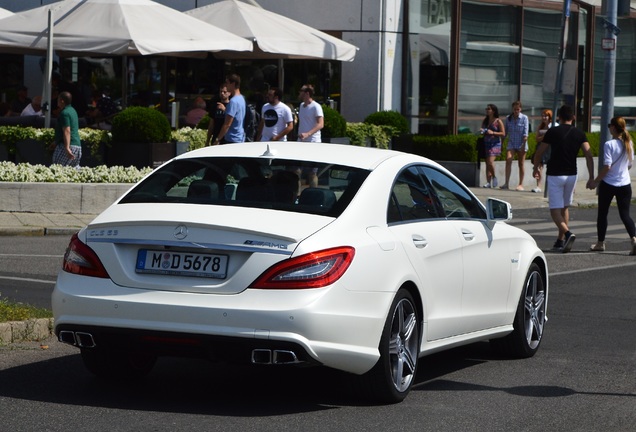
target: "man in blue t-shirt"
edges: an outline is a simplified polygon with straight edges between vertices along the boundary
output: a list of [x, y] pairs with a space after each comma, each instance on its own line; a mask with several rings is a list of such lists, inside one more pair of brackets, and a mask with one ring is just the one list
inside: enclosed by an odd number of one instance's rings
[[237, 74], [231, 74], [226, 77], [225, 83], [231, 95], [230, 102], [226, 105], [225, 119], [224, 123], [216, 139], [212, 144], [213, 145], [244, 142], [245, 136], [243, 125], [246, 108], [246, 102], [240, 91], [240, 76]]

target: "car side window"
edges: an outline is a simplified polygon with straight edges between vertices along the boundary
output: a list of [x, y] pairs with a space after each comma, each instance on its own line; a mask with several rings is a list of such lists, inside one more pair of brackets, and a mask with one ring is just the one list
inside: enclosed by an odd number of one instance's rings
[[439, 217], [435, 201], [428, 186], [421, 177], [416, 166], [411, 166], [403, 170], [397, 177], [393, 187], [388, 208], [387, 219], [389, 223], [395, 222], [436, 218]]
[[434, 192], [438, 199], [447, 218], [469, 218], [486, 219], [485, 211], [478, 201], [469, 193], [465, 187], [444, 173], [434, 168], [422, 166], [420, 168], [421, 172], [429, 181]]

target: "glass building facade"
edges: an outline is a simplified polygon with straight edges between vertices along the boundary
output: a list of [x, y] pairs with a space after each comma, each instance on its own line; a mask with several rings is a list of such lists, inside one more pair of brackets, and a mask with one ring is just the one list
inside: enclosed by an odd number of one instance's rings
[[[496, 104], [501, 116], [510, 114], [512, 101], [521, 100], [524, 112], [531, 118], [531, 125], [537, 127], [542, 110], [566, 103], [576, 107], [579, 125], [587, 130], [600, 114], [598, 106], [603, 94], [604, 66], [606, 53], [601, 47], [601, 41], [605, 36], [604, 19], [599, 8], [583, 3], [572, 3], [568, 26], [561, 93], [554, 97], [563, 27], [563, 2], [508, 1], [408, 0], [408, 22], [405, 29], [408, 33], [410, 55], [405, 56], [407, 74], [404, 111], [410, 115], [416, 133], [433, 135], [476, 131], [483, 120], [485, 104]], [[616, 52], [615, 100], [636, 94], [634, 47], [635, 42], [634, 20], [627, 17], [617, 20], [620, 31]]]

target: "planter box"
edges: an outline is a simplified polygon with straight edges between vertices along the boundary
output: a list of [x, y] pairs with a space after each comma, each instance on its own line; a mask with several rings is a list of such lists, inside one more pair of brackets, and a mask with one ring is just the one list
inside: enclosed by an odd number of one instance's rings
[[101, 142], [95, 154], [92, 153], [90, 147], [86, 145], [84, 141], [82, 141], [82, 157], [80, 162], [80, 166], [85, 167], [95, 167], [107, 164], [106, 163], [106, 145]]
[[2, 211], [11, 212], [94, 214], [100, 213], [133, 186], [133, 184], [95, 183], [91, 184], [73, 183], [40, 183], [18, 182], [0, 182], [0, 201], [2, 205]]
[[0, 143], [0, 162], [10, 160], [7, 145]]
[[444, 161], [436, 161], [441, 165], [447, 169], [452, 173], [468, 187], [478, 187], [480, 183], [480, 164], [475, 162]]
[[189, 141], [177, 141], [176, 144], [176, 154], [177, 156], [185, 153], [188, 152], [189, 147], [190, 143]]
[[323, 140], [323, 142], [331, 143], [346, 144], [350, 144], [350, 140], [349, 137], [333, 137], [329, 138], [325, 139], [327, 140]]
[[47, 149], [43, 143], [34, 139], [27, 139], [16, 143], [16, 163], [29, 163], [32, 165], [41, 165], [50, 166], [52, 162], [52, 152]]
[[172, 142], [164, 143], [113, 143], [107, 152], [107, 165], [112, 166], [134, 166], [138, 168], [150, 167], [155, 168], [176, 156], [176, 144]]

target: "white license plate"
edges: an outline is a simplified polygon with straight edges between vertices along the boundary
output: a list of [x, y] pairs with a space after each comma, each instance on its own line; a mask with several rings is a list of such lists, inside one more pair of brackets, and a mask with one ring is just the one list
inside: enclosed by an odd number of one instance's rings
[[136, 265], [136, 272], [180, 276], [203, 277], [221, 279], [225, 279], [227, 275], [228, 255], [205, 254], [159, 250], [152, 250], [140, 249], [138, 253]]

